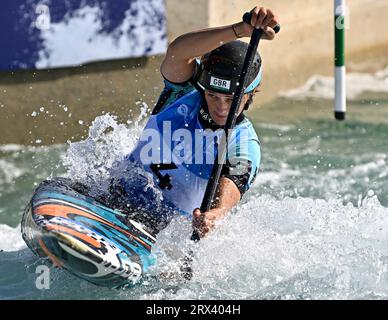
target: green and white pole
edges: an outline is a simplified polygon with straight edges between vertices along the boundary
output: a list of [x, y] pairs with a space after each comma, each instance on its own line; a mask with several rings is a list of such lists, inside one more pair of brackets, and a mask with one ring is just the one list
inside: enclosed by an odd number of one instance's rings
[[346, 79], [345, 56], [345, 25], [346, 7], [345, 0], [335, 0], [335, 104], [334, 108], [335, 118], [338, 120], [344, 120], [346, 111]]

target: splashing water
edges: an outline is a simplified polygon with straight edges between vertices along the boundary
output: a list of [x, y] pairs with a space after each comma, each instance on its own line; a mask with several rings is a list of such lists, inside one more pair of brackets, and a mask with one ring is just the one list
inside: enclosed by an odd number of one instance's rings
[[146, 104], [142, 104], [140, 114], [137, 120], [132, 126], [117, 123], [117, 117], [109, 114], [97, 117], [91, 125], [87, 139], [79, 142], [69, 143], [69, 147], [66, 154], [63, 158], [63, 163], [67, 170], [68, 176], [75, 181], [80, 181], [89, 186], [98, 186], [100, 192], [106, 191], [108, 187], [107, 183], [110, 177], [110, 171], [112, 164], [123, 159], [125, 155], [129, 154], [136, 143], [144, 126], [144, 120], [147, 115], [149, 109]]

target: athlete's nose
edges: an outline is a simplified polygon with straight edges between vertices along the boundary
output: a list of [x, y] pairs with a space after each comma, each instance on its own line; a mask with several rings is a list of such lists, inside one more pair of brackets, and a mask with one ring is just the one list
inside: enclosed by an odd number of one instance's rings
[[230, 104], [222, 99], [219, 99], [218, 103], [216, 105], [217, 111], [220, 113], [226, 113], [228, 112], [230, 108]]

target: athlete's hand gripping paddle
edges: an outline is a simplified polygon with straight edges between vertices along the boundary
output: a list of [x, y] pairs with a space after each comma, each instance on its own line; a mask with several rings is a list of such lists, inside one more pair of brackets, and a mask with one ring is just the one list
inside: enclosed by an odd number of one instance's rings
[[[224, 129], [224, 134], [225, 136], [218, 148], [218, 161], [214, 164], [210, 178], [208, 182], [202, 203], [200, 209], [201, 212], [208, 212], [211, 208], [218, 185], [223, 165], [225, 161], [226, 157], [228, 142], [228, 135], [234, 127], [237, 119], [239, 107], [241, 103], [246, 85], [247, 74], [249, 69], [252, 64], [259, 42], [263, 34], [263, 30], [255, 28], [252, 33], [248, 49], [245, 58], [242, 70], [232, 102]], [[193, 254], [191, 250], [186, 256], [184, 260], [184, 264], [182, 269], [185, 279], [190, 280], [192, 276], [192, 271], [191, 266]], [[194, 229], [191, 238], [194, 242], [198, 242], [200, 239], [200, 234]], [[247, 23], [250, 23], [251, 17], [251, 13], [245, 13], [242, 20]], [[279, 25], [274, 28], [276, 34], [280, 29]]]

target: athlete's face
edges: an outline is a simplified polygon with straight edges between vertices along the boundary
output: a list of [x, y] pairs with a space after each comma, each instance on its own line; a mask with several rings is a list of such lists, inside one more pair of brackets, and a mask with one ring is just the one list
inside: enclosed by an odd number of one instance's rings
[[[219, 125], [225, 125], [227, 118], [233, 99], [233, 95], [217, 93], [210, 90], [205, 90], [205, 97], [210, 115], [214, 122]], [[249, 98], [249, 94], [244, 94], [238, 111], [238, 116], [243, 110], [245, 105]]]

